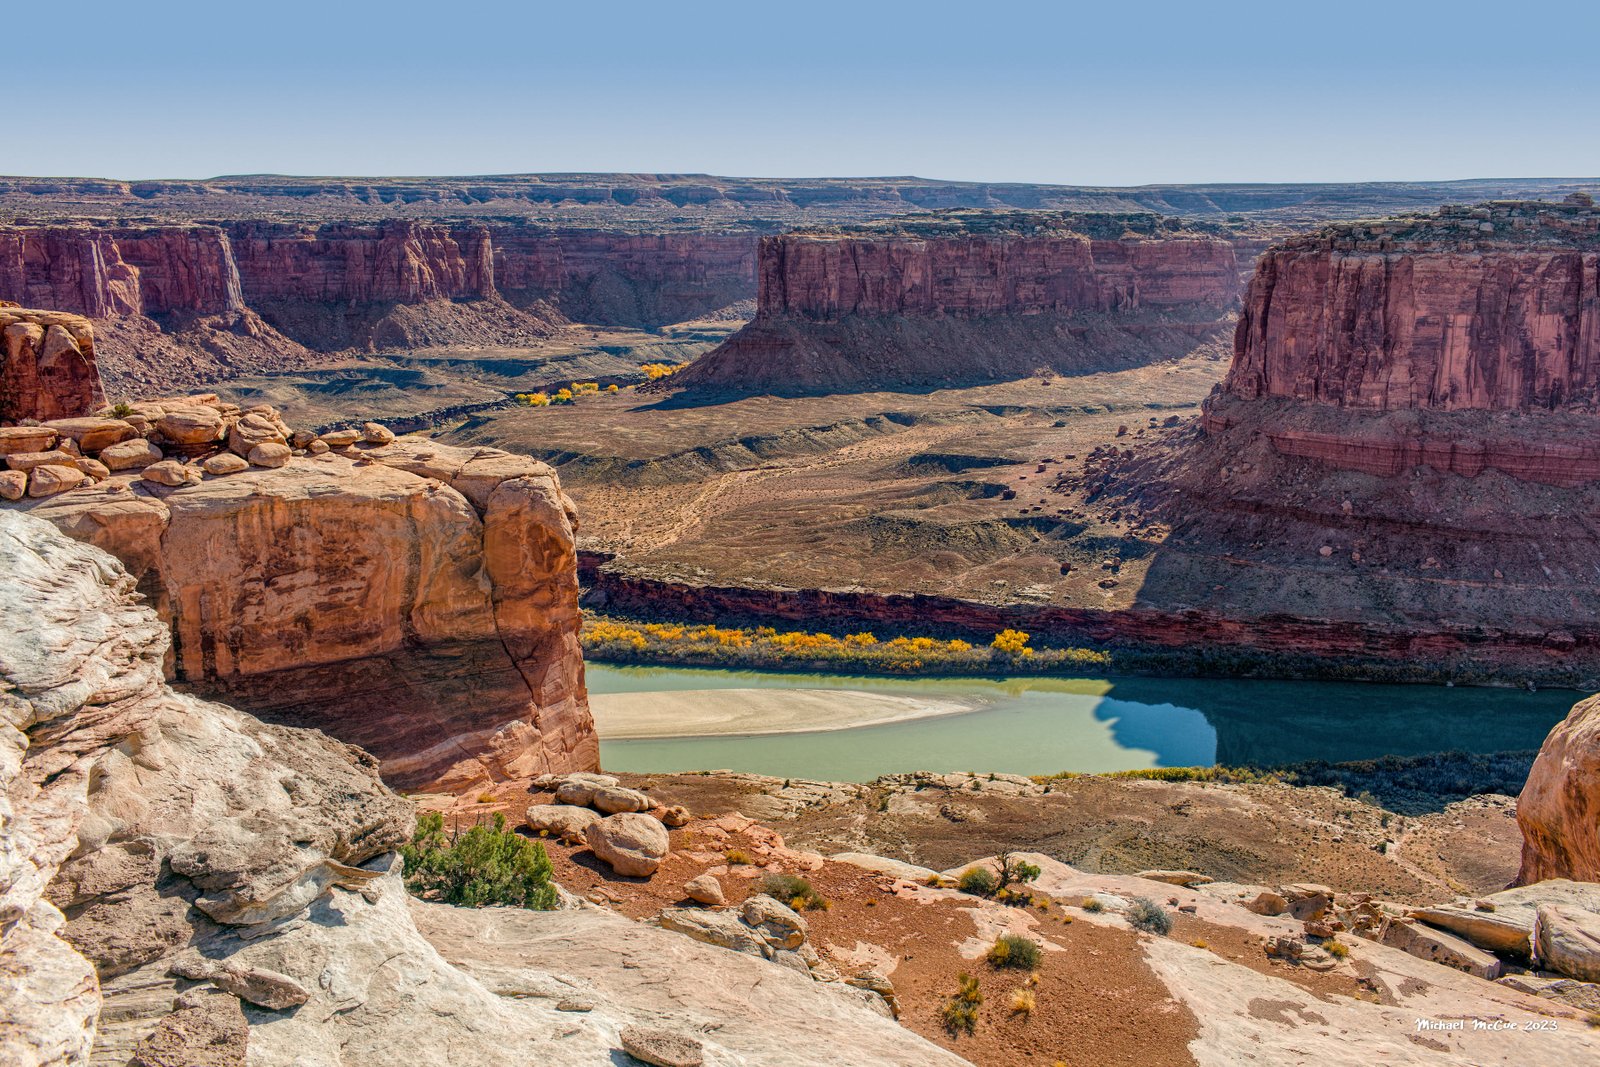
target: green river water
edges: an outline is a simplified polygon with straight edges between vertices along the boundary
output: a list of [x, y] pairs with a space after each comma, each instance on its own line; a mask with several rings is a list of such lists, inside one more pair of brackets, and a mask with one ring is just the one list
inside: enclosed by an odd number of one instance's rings
[[863, 782], [883, 774], [913, 770], [994, 772], [1028, 774], [1222, 764], [1273, 765], [1315, 759], [1334, 761], [1457, 750], [1475, 752], [1534, 749], [1581, 695], [1573, 692], [1329, 683], [1187, 679], [936, 678], [910, 679], [589, 664], [588, 685], [597, 710], [610, 694], [722, 690], [851, 690], [943, 702], [953, 699], [977, 705], [967, 713], [903, 722], [818, 732], [607, 741], [602, 727], [602, 765], [611, 770], [666, 772], [723, 768], [789, 777]]

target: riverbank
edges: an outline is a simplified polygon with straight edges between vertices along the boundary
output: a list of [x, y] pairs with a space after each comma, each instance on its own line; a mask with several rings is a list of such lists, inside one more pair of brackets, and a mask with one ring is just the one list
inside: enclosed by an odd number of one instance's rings
[[[584, 607], [589, 615], [628, 625], [711, 626], [747, 630], [801, 625], [808, 632], [871, 631], [882, 644], [898, 637], [967, 642], [979, 653], [916, 666], [852, 662], [849, 669], [863, 673], [991, 676], [1002, 671], [985, 650], [995, 635], [1009, 629], [1028, 633], [1035, 656], [1003, 664], [1003, 672], [1060, 676], [1093, 662], [1097, 672], [1126, 676], [1267, 679], [1600, 690], [1600, 632], [1544, 633], [1501, 630], [1482, 626], [1417, 631], [1394, 625], [1299, 618], [1282, 614], [1245, 619], [1201, 611], [1097, 610], [1022, 603], [987, 603], [947, 597], [848, 590], [724, 587], [653, 578], [627, 570], [605, 553], [579, 553]], [[643, 648], [621, 642], [586, 652], [594, 662], [807, 671], [839, 669], [840, 661], [806, 648], [774, 650], [752, 643], [746, 647], [706, 648], [650, 642]]]

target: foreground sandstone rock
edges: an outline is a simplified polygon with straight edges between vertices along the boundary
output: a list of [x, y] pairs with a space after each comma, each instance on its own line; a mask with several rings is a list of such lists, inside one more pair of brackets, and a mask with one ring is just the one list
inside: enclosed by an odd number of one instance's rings
[[1600, 883], [1600, 697], [1592, 697], [1575, 705], [1565, 720], [1554, 728], [1541, 748], [1518, 802], [1517, 818], [1525, 839], [1519, 882], [1525, 884], [1559, 877]]
[[121, 558], [174, 630], [174, 677], [285, 724], [321, 727], [378, 755], [389, 780], [405, 787], [462, 787], [476, 780], [595, 768], [599, 757], [583, 684], [574, 547], [576, 516], [549, 466], [499, 451], [456, 449], [414, 439], [351, 431], [338, 451], [314, 456], [281, 443], [293, 434], [270, 407], [246, 411], [206, 395], [133, 405], [129, 419], [71, 420], [42, 426], [113, 459], [96, 482], [67, 456], [37, 463], [27, 454], [9, 454], [4, 462], [28, 474], [34, 513]]
[[[838, 1038], [853, 1064], [958, 1064], [962, 1063], [860, 1006], [851, 994], [768, 973], [770, 964], [713, 958], [685, 939], [586, 908], [558, 914], [457, 909], [411, 901], [401, 887], [394, 847], [411, 833], [411, 805], [382, 786], [369, 756], [317, 733], [267, 725], [228, 707], [175, 693], [161, 681], [167, 628], [134, 598], [133, 581], [112, 558], [29, 517], [5, 511], [0, 522], [0, 709], [9, 727], [0, 737], [0, 903], [0, 1060], [13, 1064], [112, 1062], [393, 1065], [398, 1048], [416, 1063], [614, 1064], [622, 1028], [641, 1023], [688, 1035], [707, 1014], [725, 1015], [727, 1026], [700, 1040], [709, 1061], [802, 1065], [823, 1037]], [[574, 1016], [557, 1008], [584, 997], [591, 1010]]]

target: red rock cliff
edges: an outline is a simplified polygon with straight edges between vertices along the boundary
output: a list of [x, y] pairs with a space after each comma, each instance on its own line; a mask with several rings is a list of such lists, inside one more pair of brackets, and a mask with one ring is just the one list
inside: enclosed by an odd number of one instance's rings
[[1365, 410], [1551, 409], [1593, 403], [1600, 374], [1600, 214], [1581, 205], [1504, 204], [1432, 217], [1343, 226], [1279, 245], [1261, 256], [1241, 313], [1227, 390], [1238, 397], [1280, 396]]
[[529, 227], [491, 226], [496, 286], [513, 302], [523, 306], [537, 300], [549, 301], [571, 320], [596, 323], [653, 327], [700, 318], [756, 296], [756, 237], [743, 234], [632, 234], [574, 230], [548, 231]]
[[1070, 371], [1172, 358], [1215, 333], [1238, 294], [1239, 274], [1235, 250], [1224, 231], [1197, 231], [1154, 215], [1120, 216], [954, 212], [839, 230], [791, 233], [761, 241], [759, 310], [753, 323], [673, 380], [674, 385], [777, 392], [944, 383], [1023, 376], [1043, 367]]
[[408, 222], [396, 222], [372, 226], [333, 223], [314, 230], [275, 224], [239, 223], [230, 228], [244, 296], [253, 304], [285, 299], [350, 303], [381, 302], [412, 304], [431, 300], [484, 298], [496, 295], [489, 231], [480, 226], [455, 227]]

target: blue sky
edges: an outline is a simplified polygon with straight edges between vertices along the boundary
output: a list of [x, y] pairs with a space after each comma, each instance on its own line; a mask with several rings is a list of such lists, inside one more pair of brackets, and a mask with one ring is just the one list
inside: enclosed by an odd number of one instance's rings
[[1372, 2], [1184, 3], [856, 2], [730, 3], [713, 0], [387, 3], [288, 0], [256, 4], [98, 1], [70, 5], [26, 4], [9, 9], [0, 88], [8, 105], [6, 173], [144, 178], [250, 173], [401, 175], [576, 171], [701, 172], [753, 176], [887, 175], [1076, 184], [1235, 181], [1326, 181], [1600, 175], [1599, 5]]

